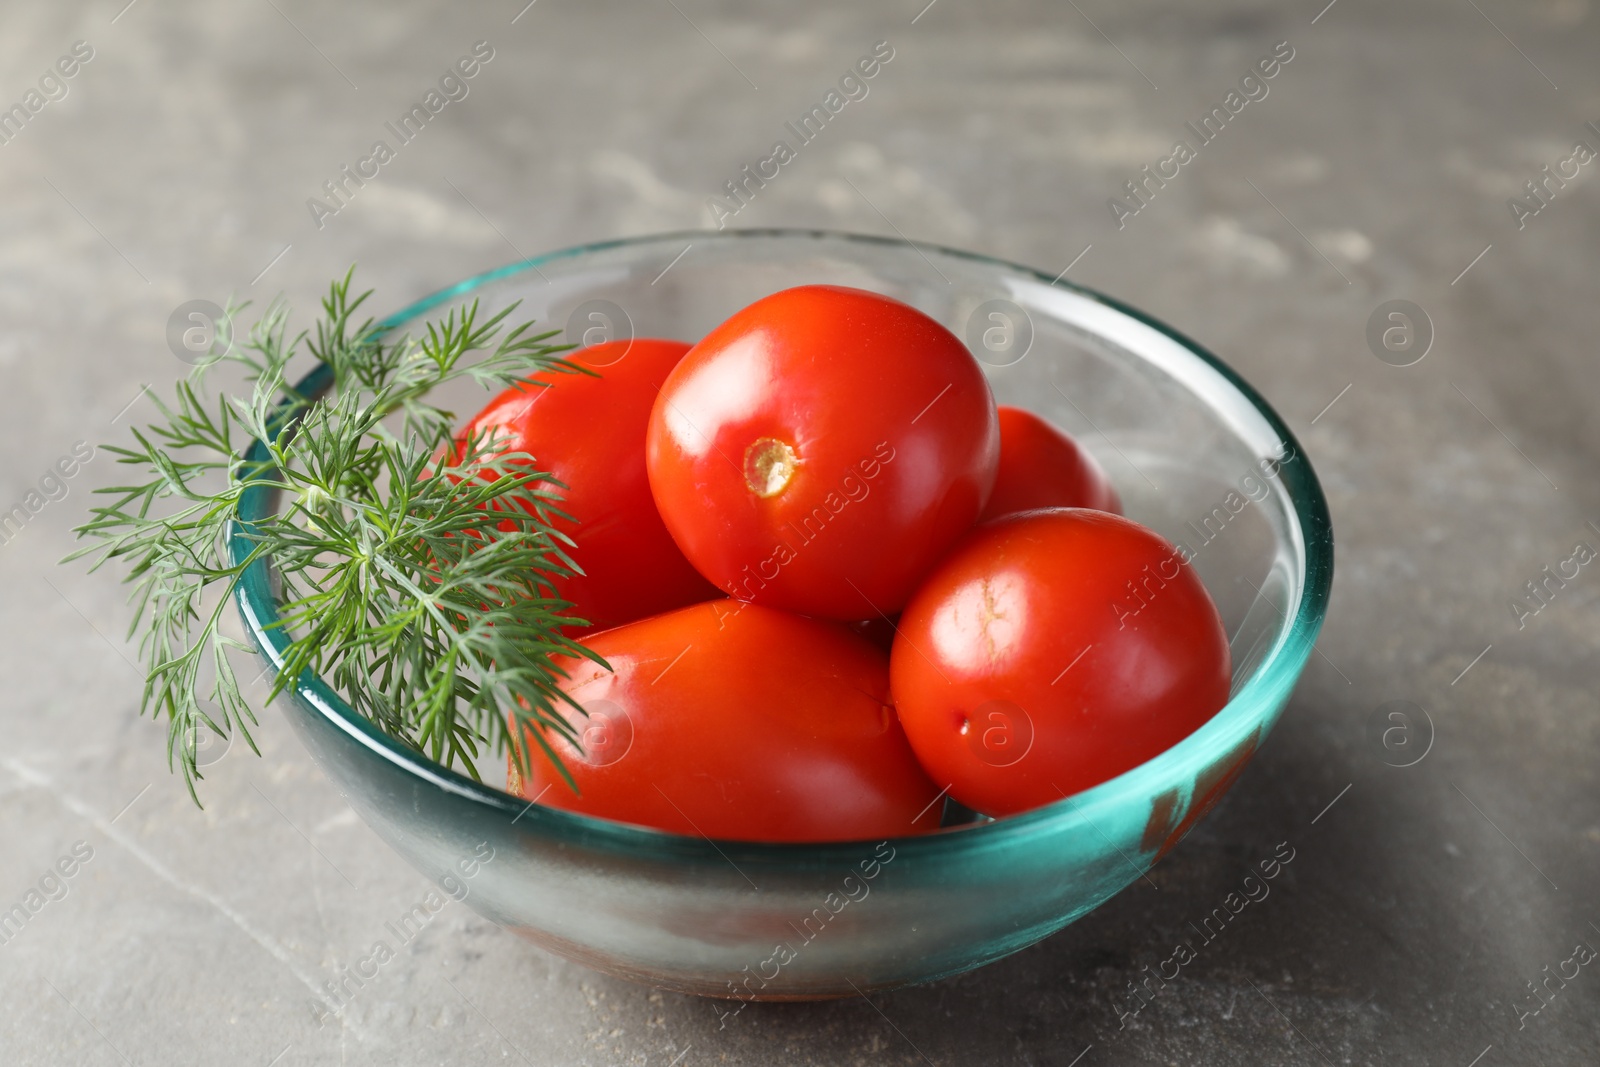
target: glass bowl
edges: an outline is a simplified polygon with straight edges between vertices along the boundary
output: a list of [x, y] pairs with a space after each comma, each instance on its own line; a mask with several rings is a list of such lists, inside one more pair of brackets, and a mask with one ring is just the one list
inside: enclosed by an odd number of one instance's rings
[[[580, 344], [631, 335], [696, 339], [734, 311], [764, 294], [808, 282], [867, 288], [908, 302], [946, 324], [982, 358], [998, 401], [1041, 412], [1077, 436], [1112, 472], [1129, 515], [1187, 547], [1231, 634], [1234, 668], [1231, 701], [1199, 731], [1154, 759], [1079, 795], [1023, 814], [906, 839], [815, 844], [753, 844], [675, 835], [538, 806], [448, 769], [378, 732], [320, 678], [305, 673], [278, 701], [307, 748], [361, 817], [415, 867], [487, 918], [562, 956], [605, 972], [676, 991], [745, 1000], [825, 998], [932, 980], [998, 960], [1060, 930], [1141, 876], [1218, 800], [1273, 726], [1309, 656], [1326, 610], [1332, 574], [1331, 526], [1318, 478], [1282, 420], [1246, 382], [1202, 347], [1131, 307], [1028, 268], [968, 253], [880, 238], [811, 231], [746, 230], [671, 234], [607, 242], [556, 252], [474, 277], [385, 319], [383, 329], [405, 329], [430, 312], [476, 297], [490, 312], [520, 299], [520, 311]], [[257, 561], [244, 574], [236, 597], [246, 628], [276, 670], [285, 648], [268, 561]], [[258, 519], [277, 504], [265, 490], [241, 501], [241, 520]], [[236, 533], [232, 552], [242, 563], [250, 544]], [[303, 383], [308, 392], [327, 387], [321, 371]]]

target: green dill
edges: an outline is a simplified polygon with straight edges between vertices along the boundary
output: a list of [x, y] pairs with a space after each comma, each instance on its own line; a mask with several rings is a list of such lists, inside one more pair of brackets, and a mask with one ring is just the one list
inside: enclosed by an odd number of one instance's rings
[[[464, 378], [495, 390], [537, 374], [588, 373], [561, 358], [555, 332], [533, 333], [531, 323], [507, 326], [515, 305], [483, 318], [475, 300], [429, 323], [422, 334], [393, 336], [356, 315], [371, 293], [351, 296], [352, 272], [331, 285], [314, 330], [290, 334], [288, 307], [272, 302], [238, 345], [228, 345], [176, 383], [171, 401], [154, 398], [161, 418], [132, 434], [132, 445], [104, 447], [132, 472], [130, 484], [99, 489], [113, 501], [95, 506], [77, 534], [88, 543], [66, 558], [93, 557], [93, 570], [115, 560], [125, 568], [133, 614], [128, 637], [137, 639], [146, 674], [141, 710], [169, 723], [168, 756], [197, 802], [199, 733], [241, 736], [259, 753], [249, 728], [257, 725], [228, 654], [253, 651], [219, 625], [245, 568], [265, 556], [280, 590], [280, 621], [291, 640], [269, 700], [309, 671], [320, 675], [361, 715], [418, 752], [477, 776], [473, 761], [484, 750], [513, 751], [527, 771], [532, 739], [565, 775], [547, 734], [578, 740], [560, 705], [582, 710], [559, 690], [558, 655], [598, 658], [562, 633], [583, 623], [553, 588], [554, 578], [580, 572], [567, 551], [573, 542], [555, 527], [563, 487], [524, 453], [498, 453], [490, 440], [455, 441], [455, 416], [428, 400], [434, 388]], [[303, 352], [330, 368], [333, 384], [323, 395], [300, 395], [289, 372]], [[247, 524], [237, 522], [240, 497], [258, 487], [279, 495], [275, 513]], [[228, 365], [241, 368], [247, 385], [236, 394], [210, 395], [207, 376]], [[245, 562], [234, 563], [227, 541], [237, 531], [253, 546]], [[265, 461], [244, 458], [257, 440], [265, 444]]]

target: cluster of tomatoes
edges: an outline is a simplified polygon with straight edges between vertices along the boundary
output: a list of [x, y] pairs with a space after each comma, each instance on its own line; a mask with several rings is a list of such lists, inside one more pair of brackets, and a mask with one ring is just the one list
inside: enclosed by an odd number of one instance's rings
[[1028, 411], [996, 406], [979, 364], [957, 337], [920, 311], [876, 293], [834, 286], [804, 286], [769, 295], [733, 315], [697, 343], [642, 338], [584, 348], [571, 358], [594, 373], [521, 383], [494, 399], [462, 432], [463, 438], [490, 435], [499, 450], [526, 452], [562, 482], [580, 574], [557, 580], [556, 589], [590, 625], [579, 638], [610, 666], [565, 659], [563, 688], [584, 710], [581, 748], [551, 737], [578, 789], [537, 753], [525, 779], [512, 760], [511, 790], [546, 805], [670, 831], [736, 840], [823, 841], [910, 835], [939, 828], [945, 796], [997, 817], [1061, 799], [1132, 768], [1187, 736], [1225, 704], [1231, 683], [1227, 636], [1210, 596], [1170, 542], [1120, 514], [1119, 497], [1099, 465], [1068, 436]]

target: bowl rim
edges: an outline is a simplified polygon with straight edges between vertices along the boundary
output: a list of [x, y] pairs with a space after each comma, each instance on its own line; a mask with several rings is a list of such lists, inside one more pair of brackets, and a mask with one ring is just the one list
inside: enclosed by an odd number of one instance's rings
[[[863, 244], [937, 254], [1004, 271], [1068, 291], [1115, 310], [1160, 333], [1221, 375], [1301, 460], [1279, 470], [1305, 547], [1301, 597], [1282, 637], [1225, 706], [1195, 732], [1162, 753], [1090, 789], [1022, 813], [945, 832], [890, 839], [895, 849], [924, 857], [990, 848], [1047, 833], [1057, 825], [1082, 821], [1082, 811], [1134, 796], [1147, 802], [1154, 795], [1147, 780], [1167, 781], [1170, 771], [1194, 760], [1219, 735], [1238, 728], [1239, 721], [1260, 719], [1260, 709], [1286, 697], [1309, 658], [1327, 611], [1333, 575], [1333, 539], [1327, 503], [1308, 456], [1285, 422], [1258, 391], [1210, 350], [1150, 315], [1116, 298], [1027, 266], [984, 254], [898, 238], [823, 229], [770, 227], [729, 230], [682, 230], [612, 239], [567, 247], [485, 271], [421, 298], [380, 320], [373, 329], [382, 333], [492, 283], [562, 260], [618, 249], [681, 241], [812, 240]], [[523, 823], [527, 829], [576, 845], [641, 858], [731, 863], [734, 856], [748, 863], [791, 867], [850, 862], [861, 853], [862, 841], [776, 843], [689, 836], [537, 805], [449, 768], [394, 739], [359, 714], [321, 678], [308, 670], [286, 692], [375, 757], [389, 762], [422, 783]], [[227, 540], [234, 566], [245, 565], [233, 592], [246, 631], [275, 674], [282, 669], [288, 638], [279, 624], [278, 605], [268, 559], [251, 557], [250, 522], [271, 512], [274, 494], [263, 486], [244, 492]], [[302, 396], [320, 393], [331, 385], [331, 368], [320, 364], [295, 385]], [[247, 453], [247, 460], [265, 460], [265, 445], [256, 440]]]

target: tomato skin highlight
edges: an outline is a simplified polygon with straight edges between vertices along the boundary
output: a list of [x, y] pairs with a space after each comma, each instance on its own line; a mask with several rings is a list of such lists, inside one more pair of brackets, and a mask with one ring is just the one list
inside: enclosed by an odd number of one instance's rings
[[1133, 768], [1181, 741], [1227, 704], [1231, 672], [1227, 634], [1212, 599], [1177, 549], [1151, 530], [1122, 517], [1085, 509], [1046, 509], [1007, 516], [978, 526], [944, 559], [903, 612], [891, 657], [892, 686], [906, 734], [928, 773], [964, 805], [994, 816], [1016, 813], [1069, 796]]
[[734, 314], [695, 345], [669, 377], [651, 415], [647, 444], [650, 484], [662, 516], [685, 555], [721, 590], [741, 600], [847, 621], [895, 613], [925, 573], [979, 515], [992, 487], [999, 456], [999, 425], [983, 370], [957, 337], [922, 312], [878, 294], [836, 286], [803, 286], [770, 295]]
[[535, 749], [528, 780], [510, 776], [512, 790], [548, 806], [684, 834], [732, 840], [807, 842], [895, 837], [933, 831], [939, 826], [938, 789], [918, 765], [890, 703], [887, 655], [838, 624], [724, 599], [695, 605], [593, 635], [584, 642], [614, 668], [609, 673], [588, 660], [557, 659], [572, 676], [560, 686], [593, 716], [565, 711], [586, 742], [584, 755], [553, 734], [549, 738], [580, 788], [576, 795], [545, 756]]
[[642, 338], [601, 344], [572, 353], [567, 359], [600, 375], [550, 374], [511, 386], [492, 400], [457, 434], [457, 452], [472, 435], [495, 434], [496, 450], [531, 453], [538, 467], [565, 484], [559, 508], [578, 521], [554, 520], [553, 526], [576, 541], [569, 554], [585, 573], [557, 575], [551, 583], [556, 593], [573, 604], [572, 614], [590, 623], [576, 635], [606, 628], [720, 595], [683, 557], [659, 516], [649, 487], [644, 450], [645, 428], [658, 389], [690, 346], [682, 341]]
[[1022, 511], [1048, 507], [1077, 507], [1122, 514], [1120, 498], [1101, 464], [1074, 439], [1040, 416], [1023, 409], [1003, 405], [998, 407], [1001, 444], [999, 465], [995, 485], [980, 521]]

